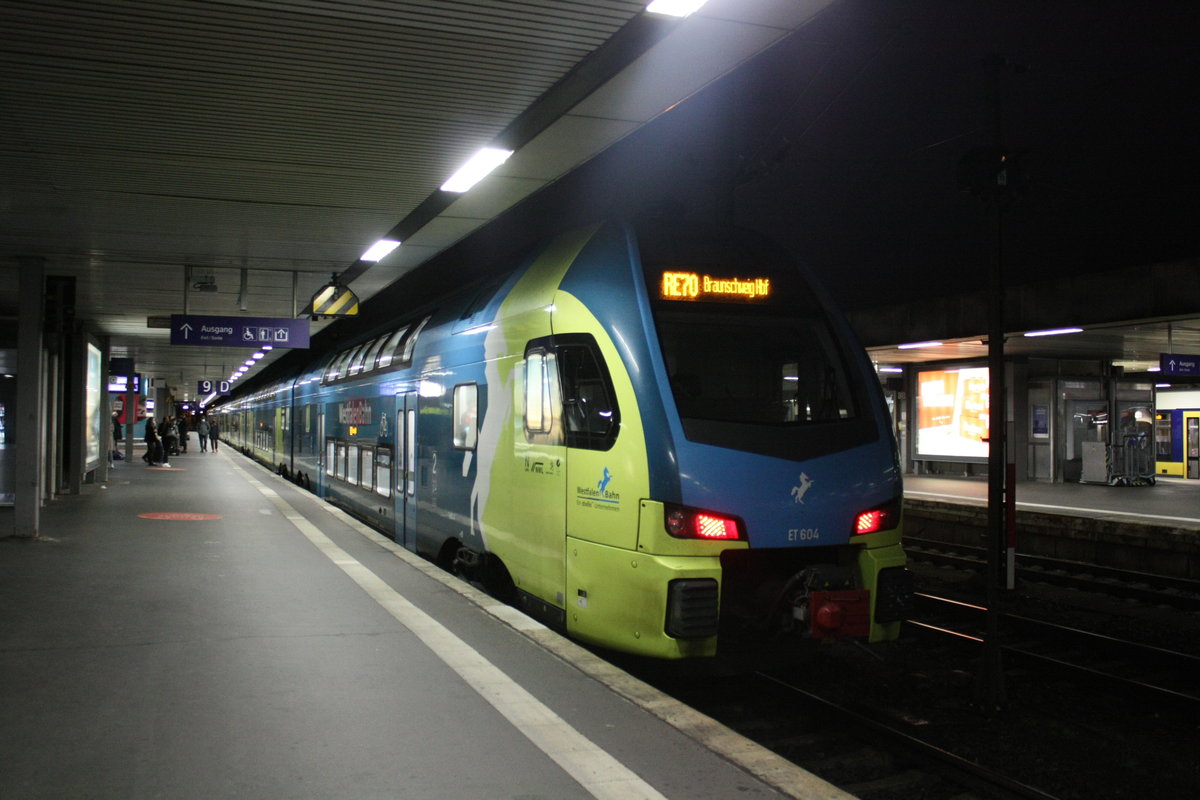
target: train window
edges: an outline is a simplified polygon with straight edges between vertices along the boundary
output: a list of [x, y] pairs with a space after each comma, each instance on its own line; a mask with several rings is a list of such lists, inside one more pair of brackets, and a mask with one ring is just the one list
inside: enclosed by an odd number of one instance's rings
[[374, 468], [375, 460], [375, 452], [373, 447], [368, 446], [364, 446], [360, 448], [359, 485], [363, 488], [369, 491], [374, 491], [375, 487], [375, 472]]
[[350, 376], [356, 375], [363, 371], [365, 359], [369, 351], [373, 349], [377, 341], [373, 340], [356, 349], [349, 363], [348, 374]]
[[359, 469], [360, 465], [359, 448], [358, 444], [348, 444], [346, 448], [346, 472], [343, 479], [356, 486], [359, 482]]
[[387, 336], [380, 336], [371, 344], [365, 352], [363, 360], [363, 372], [369, 372], [375, 369], [378, 356], [380, 352], [384, 347], [389, 337]]
[[416, 426], [416, 409], [411, 408], [407, 410], [405, 426], [406, 437], [405, 442], [406, 463], [404, 468], [406, 476], [406, 486], [405, 493], [410, 497], [415, 496], [416, 480], [417, 449]]
[[534, 351], [527, 354], [524, 373], [524, 386], [525, 428], [530, 433], [546, 433], [550, 431], [552, 420], [550, 384], [548, 362], [552, 358], [542, 351]]
[[418, 337], [430, 318], [427, 316], [414, 326], [409, 336], [405, 339], [403, 351], [400, 360], [405, 365], [410, 365]]
[[342, 359], [341, 354], [338, 354], [330, 360], [321, 378], [321, 383], [328, 383], [334, 381], [338, 376], [338, 366]]
[[783, 424], [801, 425], [846, 420], [855, 417], [855, 407], [841, 352], [823, 314], [785, 315], [683, 311], [660, 311], [656, 318], [672, 391], [681, 418], [768, 425]]
[[478, 388], [475, 383], [455, 385], [453, 397], [453, 420], [454, 424], [453, 439], [453, 444], [456, 449], [467, 450], [474, 450], [477, 444], [478, 400]]
[[336, 450], [336, 442], [331, 439], [326, 441], [325, 475], [331, 476], [335, 476]]
[[325, 382], [335, 381], [347, 376], [347, 367], [349, 362], [355, 351], [351, 349], [342, 352], [334, 359], [326, 373]]
[[348, 378], [356, 373], [353, 369], [353, 365], [358, 362], [365, 348], [365, 345], [358, 345], [350, 350], [341, 369], [341, 378]]
[[593, 338], [588, 335], [556, 337], [556, 351], [563, 401], [563, 413], [567, 446], [587, 449], [606, 450], [612, 447], [619, 429], [619, 414], [610, 377]]
[[396, 350], [402, 341], [408, 330], [407, 325], [393, 332], [390, 336], [386, 337], [385, 341], [379, 353], [375, 367], [379, 369], [388, 367], [392, 364]]
[[390, 448], [380, 447], [375, 450], [375, 493], [388, 498], [391, 494], [392, 476], [392, 452]]

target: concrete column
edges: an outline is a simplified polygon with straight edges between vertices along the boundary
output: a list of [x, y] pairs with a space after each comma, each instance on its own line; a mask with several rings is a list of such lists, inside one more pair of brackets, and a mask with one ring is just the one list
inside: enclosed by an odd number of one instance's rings
[[1009, 384], [1010, 425], [1007, 445], [1009, 449], [1009, 461], [1015, 464], [1018, 481], [1029, 480], [1032, 473], [1030, 462], [1030, 411], [1028, 365], [1023, 362], [1009, 362]]
[[43, 366], [43, 336], [45, 259], [40, 257], [19, 257], [19, 290], [17, 381], [17, 464], [23, 467], [34, 465], [34, 469], [19, 469], [16, 476], [14, 533], [20, 537], [35, 538], [39, 535], [41, 502], [43, 497], [45, 440], [45, 402]]

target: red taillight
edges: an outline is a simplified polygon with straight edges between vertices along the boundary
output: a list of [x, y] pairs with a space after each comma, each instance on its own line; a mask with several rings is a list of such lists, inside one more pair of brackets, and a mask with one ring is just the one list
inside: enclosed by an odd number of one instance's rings
[[854, 534], [866, 534], [896, 527], [899, 523], [900, 505], [898, 500], [894, 500], [876, 508], [867, 510], [859, 513], [856, 518], [854, 528]]
[[855, 534], [865, 534], [880, 530], [883, 514], [880, 510], [871, 510], [859, 514], [856, 521], [855, 530]]
[[688, 538], [706, 540], [741, 540], [741, 526], [736, 518], [721, 515], [711, 512], [672, 506], [666, 508], [665, 525], [668, 534], [677, 538]]

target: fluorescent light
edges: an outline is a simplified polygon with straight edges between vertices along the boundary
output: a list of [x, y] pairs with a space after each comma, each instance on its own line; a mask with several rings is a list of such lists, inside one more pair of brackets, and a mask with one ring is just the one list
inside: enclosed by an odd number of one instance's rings
[[1157, 388], [1172, 388], [1172, 384], [1168, 383], [1158, 383], [1154, 385]]
[[251, 358], [256, 361], [261, 359], [265, 357], [265, 353], [260, 351], [252, 354]]
[[1083, 328], [1074, 327], [1069, 328], [1065, 328], [1025, 332], [1024, 337], [1036, 337], [1075, 333], [1082, 332]]
[[386, 256], [399, 246], [401, 242], [397, 240], [385, 239], [380, 239], [369, 248], [360, 256], [360, 260], [366, 262], [377, 262]]
[[884, 367], [879, 367], [877, 372], [886, 373], [903, 373], [903, 368], [886, 366]]
[[920, 342], [898, 345], [898, 349], [916, 349], [921, 348], [942, 346], [942, 341], [926, 341], [924, 342]]
[[672, 16], [685, 17], [699, 9], [708, 0], [653, 0], [646, 8], [647, 12]]
[[1161, 372], [1161, 366], [1152, 366], [1148, 368], [1147, 369], [1148, 372]]
[[443, 191], [461, 193], [468, 190], [511, 156], [513, 151], [497, 148], [485, 147], [477, 153], [446, 182], [440, 187]]

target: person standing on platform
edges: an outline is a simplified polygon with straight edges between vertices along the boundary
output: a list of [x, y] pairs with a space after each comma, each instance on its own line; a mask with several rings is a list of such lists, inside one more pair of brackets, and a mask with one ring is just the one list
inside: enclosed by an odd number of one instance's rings
[[217, 452], [219, 448], [219, 435], [220, 431], [218, 422], [215, 420], [209, 422], [209, 438], [211, 446], [213, 452]]
[[153, 466], [157, 466], [161, 463], [162, 457], [162, 446], [157, 431], [157, 426], [153, 416], [147, 416], [145, 423], [145, 429], [144, 440], [148, 449], [143, 456], [144, 461]]
[[117, 412], [113, 412], [112, 418], [113, 428], [112, 433], [113, 437], [112, 460], [123, 460], [124, 457], [120, 449], [121, 442], [123, 438], [123, 427], [121, 423]]
[[198, 422], [196, 428], [202, 453], [207, 452], [210, 429], [209, 423], [205, 417], [201, 417]]
[[178, 455], [178, 430], [173, 416], [166, 416], [159, 430], [164, 450], [164, 466], [171, 455]]

